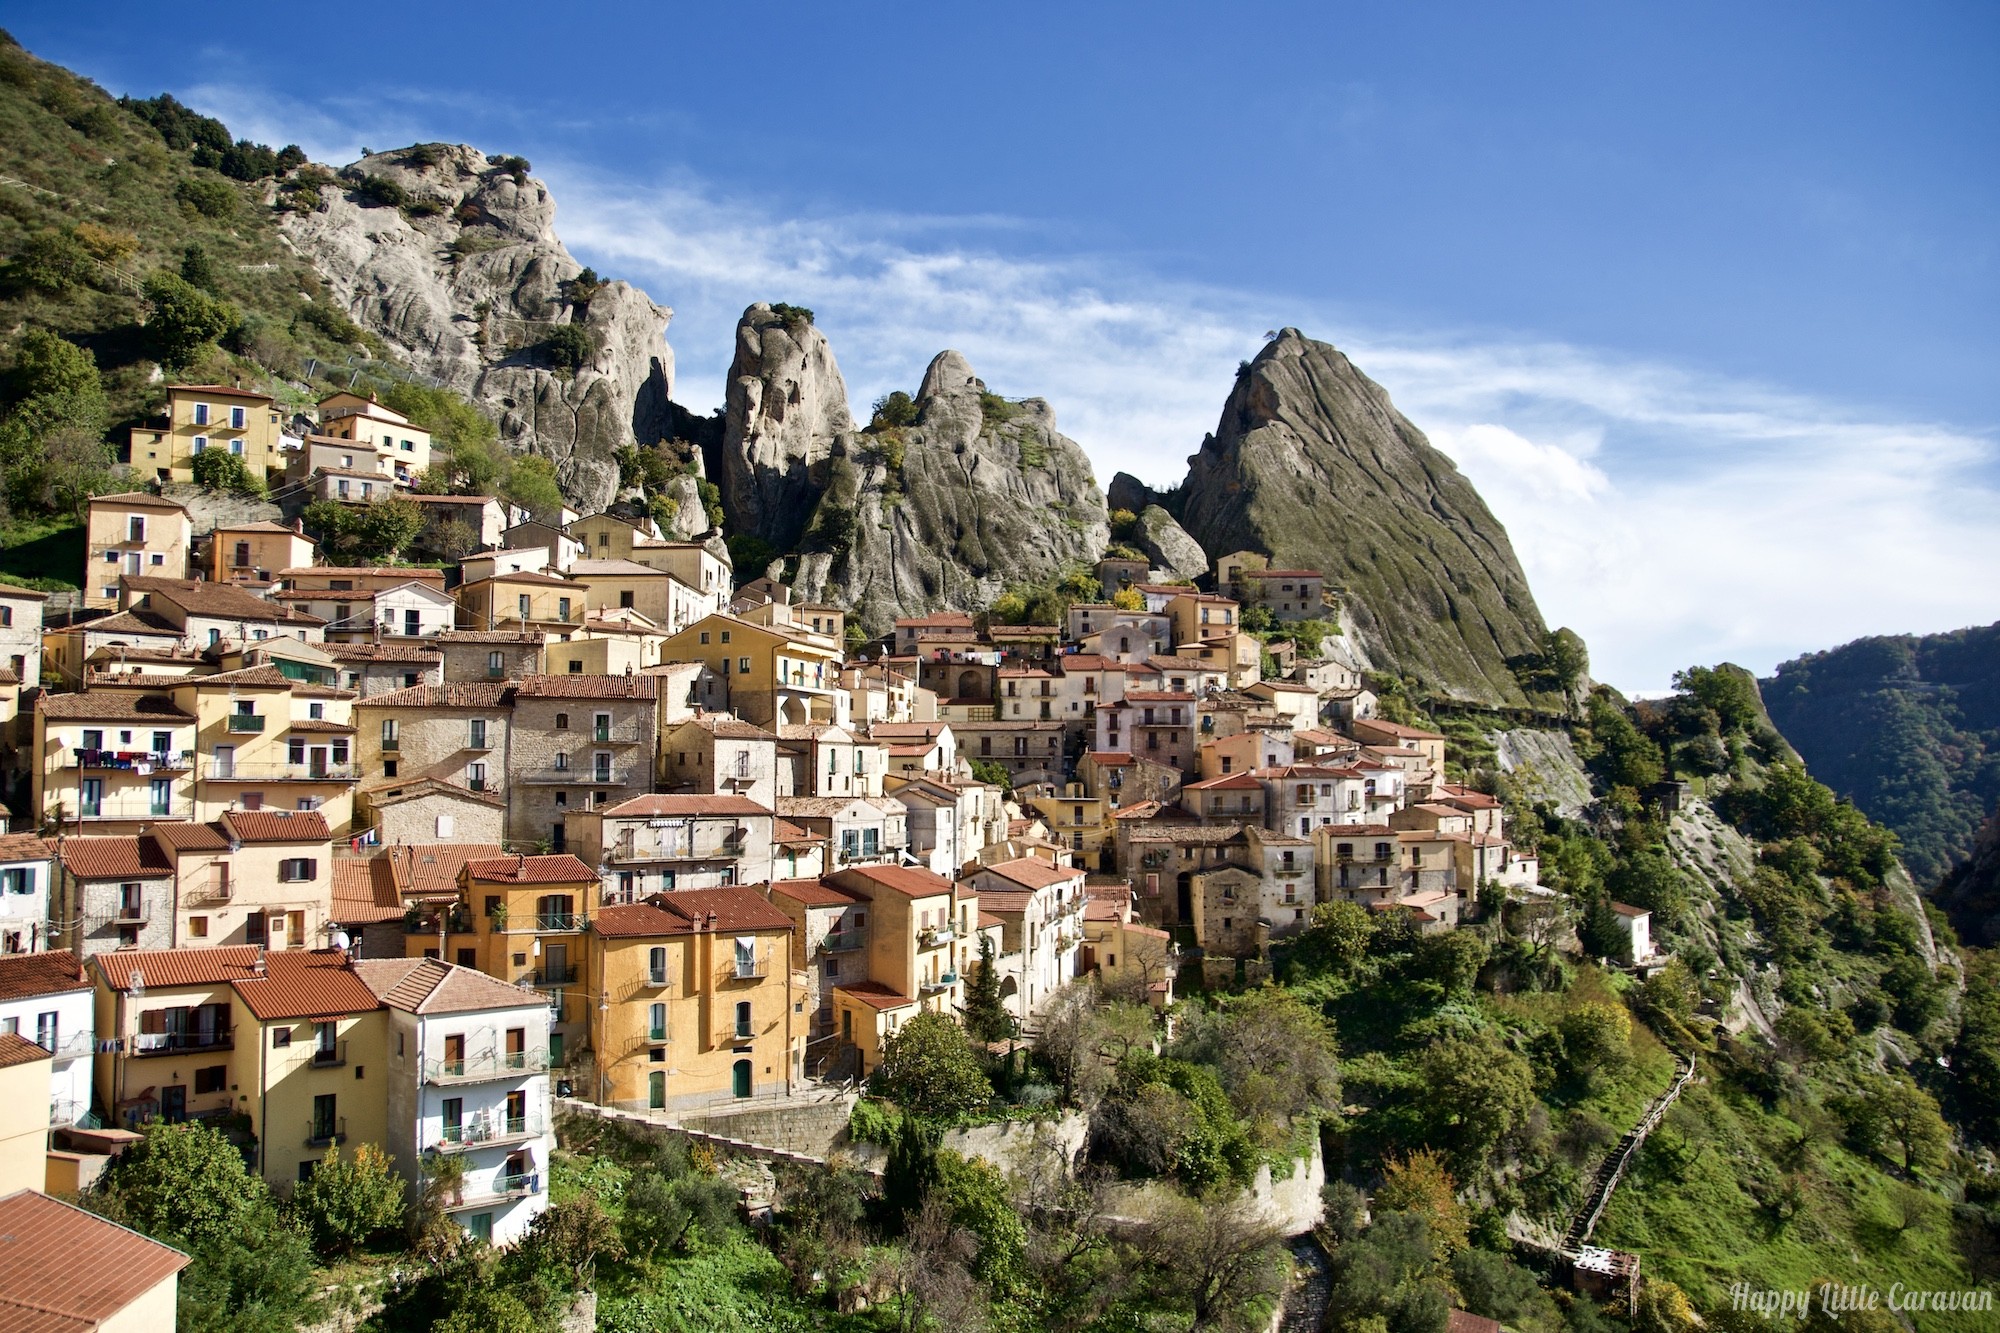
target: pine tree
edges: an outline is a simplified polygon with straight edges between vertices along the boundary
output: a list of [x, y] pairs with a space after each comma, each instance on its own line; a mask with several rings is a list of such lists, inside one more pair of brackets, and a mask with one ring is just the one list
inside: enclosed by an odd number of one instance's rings
[[968, 990], [964, 1013], [964, 1025], [973, 1036], [982, 1041], [1001, 1040], [1016, 1034], [1016, 1021], [1006, 1011], [1000, 994], [998, 977], [993, 962], [993, 948], [990, 935], [981, 934], [978, 966]]

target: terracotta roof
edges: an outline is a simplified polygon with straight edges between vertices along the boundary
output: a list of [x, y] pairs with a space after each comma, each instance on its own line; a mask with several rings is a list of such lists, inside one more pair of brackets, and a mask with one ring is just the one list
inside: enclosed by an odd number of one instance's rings
[[1476, 1315], [1460, 1309], [1449, 1309], [1445, 1333], [1502, 1333], [1503, 1325], [1497, 1320]]
[[52, 1060], [51, 1052], [35, 1042], [16, 1033], [0, 1033], [0, 1069], [25, 1064], [40, 1060]]
[[78, 879], [151, 878], [172, 874], [172, 865], [149, 840], [136, 837], [94, 836], [67, 838], [61, 845], [61, 859], [67, 871]]
[[411, 779], [383, 779], [361, 789], [368, 794], [371, 802], [377, 808], [392, 806], [407, 801], [442, 794], [463, 800], [504, 809], [506, 799], [496, 792], [475, 792], [464, 786], [428, 774]]
[[761, 894], [745, 885], [710, 889], [680, 890], [657, 896], [654, 901], [687, 918], [695, 929], [712, 929], [719, 932], [777, 929], [790, 929], [794, 923], [791, 918], [768, 902]]
[[1174, 844], [1221, 844], [1240, 838], [1242, 834], [1242, 826], [1234, 824], [1196, 826], [1181, 825], [1161, 826], [1156, 824], [1134, 828], [1128, 836], [1131, 842], [1162, 842]]
[[671, 573], [629, 559], [613, 558], [609, 559], [580, 559], [572, 562], [568, 572], [572, 578], [579, 579], [589, 575], [616, 576], [647, 576], [661, 578], [672, 578]]
[[440, 632], [432, 637], [433, 641], [444, 643], [542, 645], [548, 641], [542, 632], [453, 630]]
[[981, 867], [984, 872], [997, 875], [1032, 890], [1081, 879], [1085, 872], [1080, 869], [1056, 867], [1036, 858], [1018, 858]]
[[1191, 692], [1164, 690], [1128, 690], [1125, 695], [1125, 702], [1130, 703], [1188, 702], [1193, 702], [1195, 697]]
[[194, 717], [176, 707], [170, 698], [124, 690], [97, 689], [78, 694], [44, 694], [37, 703], [44, 716], [55, 721], [133, 721], [145, 723], [183, 723], [196, 721]]
[[288, 730], [295, 732], [331, 734], [355, 734], [356, 728], [350, 724], [327, 719], [308, 719], [292, 719], [288, 724]]
[[1261, 784], [1250, 773], [1240, 772], [1188, 784], [1183, 789], [1189, 791], [1242, 790], [1261, 790]]
[[54, 950], [38, 953], [0, 956], [0, 1001], [5, 1001], [91, 989], [91, 984], [75, 954], [67, 950]]
[[870, 725], [869, 732], [872, 738], [881, 739], [934, 741], [953, 725], [943, 721], [903, 723], [877, 722]]
[[1387, 735], [1404, 739], [1420, 739], [1441, 740], [1448, 739], [1440, 733], [1379, 719], [1356, 719], [1348, 725], [1355, 729], [1370, 728]]
[[189, 1264], [190, 1256], [84, 1210], [26, 1188], [0, 1199], [0, 1325], [20, 1333], [88, 1333], [113, 1320], [142, 1296]]
[[48, 859], [54, 855], [55, 848], [53, 842], [32, 834], [0, 834], [0, 862], [12, 862]]
[[360, 925], [397, 919], [404, 915], [404, 907], [396, 887], [394, 871], [386, 855], [364, 859], [341, 857], [332, 861], [330, 917], [339, 923]]
[[1618, 902], [1613, 900], [1609, 905], [1614, 912], [1619, 915], [1632, 918], [1650, 915], [1650, 910]]
[[[711, 733], [719, 738], [753, 740], [776, 740], [775, 734], [727, 714], [709, 714], [691, 719], [682, 725], [695, 726]], [[670, 664], [696, 666], [700, 664]]]
[[527, 571], [514, 571], [495, 575], [461, 585], [461, 590], [492, 583], [525, 584], [536, 586], [561, 586], [582, 589], [567, 579], [552, 575]]
[[509, 692], [514, 686], [508, 682], [448, 682], [407, 687], [371, 696], [361, 701], [358, 706], [364, 708], [384, 707], [393, 708], [499, 708], [506, 704]]
[[186, 512], [186, 506], [176, 501], [144, 492], [124, 492], [91, 497], [89, 504], [93, 507], [100, 505], [127, 508], [139, 507], [169, 509]]
[[822, 906], [847, 906], [862, 901], [853, 895], [817, 879], [783, 879], [772, 881], [769, 886], [771, 893], [784, 896], [809, 907]]
[[500, 981], [473, 969], [429, 959], [356, 960], [351, 965], [356, 976], [388, 1007], [419, 1014], [432, 1014], [520, 1008], [546, 1002], [540, 994]]
[[494, 502], [495, 498], [487, 496], [431, 495], [413, 492], [403, 497], [415, 503], [421, 504], [483, 506]]
[[337, 660], [357, 661], [420, 662], [434, 664], [441, 662], [443, 653], [434, 648], [418, 644], [398, 644], [346, 643], [327, 645], [327, 652]]
[[278, 606], [235, 585], [227, 583], [127, 575], [121, 581], [122, 592], [163, 596], [191, 614], [241, 620], [274, 621], [303, 625], [320, 625], [326, 623], [319, 618]]
[[971, 628], [974, 622], [970, 614], [959, 612], [941, 612], [923, 616], [897, 619], [894, 623], [896, 629], [932, 627], [959, 628]]
[[230, 810], [223, 813], [222, 821], [237, 840], [246, 843], [327, 842], [332, 836], [324, 815], [318, 811], [293, 811], [271, 810], [247, 811]]
[[23, 599], [41, 601], [47, 600], [50, 593], [0, 581], [0, 598]]
[[180, 683], [207, 689], [222, 686], [233, 688], [246, 687], [266, 687], [291, 689], [296, 682], [275, 666], [264, 664], [210, 675], [189, 677]]
[[145, 836], [177, 852], [227, 850], [230, 845], [229, 835], [223, 827], [214, 823], [168, 822], [155, 825], [148, 830]]
[[177, 384], [168, 386], [168, 394], [183, 393], [209, 393], [267, 402], [275, 401], [271, 395], [239, 387], [210, 384]]
[[773, 817], [773, 810], [746, 797], [734, 795], [682, 794], [655, 794], [635, 797], [603, 811], [604, 816], [635, 817], [746, 816]]
[[233, 988], [259, 1020], [322, 1018], [372, 1011], [379, 1006], [378, 996], [349, 969], [346, 952], [327, 948], [323, 950], [282, 950], [267, 953], [263, 978], [236, 981]]
[[624, 938], [693, 933], [693, 923], [686, 917], [649, 903], [603, 906], [591, 918], [590, 929], [598, 935], [608, 938]]
[[424, 898], [456, 895], [461, 868], [468, 862], [500, 857], [504, 850], [496, 844], [425, 843], [421, 844], [399, 844], [389, 847], [383, 855], [391, 864], [398, 893], [407, 896]]
[[864, 803], [879, 810], [875, 803], [861, 796], [835, 797], [815, 797], [781, 796], [777, 798], [777, 813], [785, 817], [795, 819], [820, 818], [834, 818], [857, 803]]
[[444, 571], [435, 569], [389, 565], [383, 566], [346, 566], [310, 565], [288, 568], [278, 571], [279, 577], [291, 582], [306, 576], [323, 578], [361, 576], [373, 577], [389, 576], [404, 580], [417, 580], [444, 584]]
[[834, 987], [835, 991], [849, 996], [878, 1010], [884, 1010], [908, 1006], [917, 1002], [911, 998], [903, 995], [882, 983], [873, 980]]
[[466, 862], [466, 869], [472, 878], [489, 883], [519, 883], [523, 884], [597, 882], [597, 874], [576, 857], [568, 854], [500, 857]]
[[557, 698], [654, 700], [657, 693], [657, 677], [649, 675], [601, 675], [579, 674], [531, 675], [519, 681], [516, 698]]
[[257, 944], [219, 947], [158, 950], [117, 950], [98, 953], [93, 960], [111, 991], [129, 991], [134, 972], [142, 975], [146, 988], [216, 985], [255, 978], [254, 966], [265, 950]]
[[908, 897], [927, 897], [954, 893], [954, 884], [927, 870], [889, 865], [870, 865], [844, 870], [828, 879], [836, 886], [868, 897], [870, 890], [882, 889], [894, 891]]

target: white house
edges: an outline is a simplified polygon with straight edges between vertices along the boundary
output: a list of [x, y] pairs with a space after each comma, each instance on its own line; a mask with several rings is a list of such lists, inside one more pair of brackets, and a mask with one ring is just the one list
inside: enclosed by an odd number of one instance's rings
[[354, 970], [388, 1009], [389, 1132], [392, 1157], [414, 1191], [445, 1162], [457, 1164], [444, 1208], [466, 1232], [503, 1246], [518, 1240], [547, 1205], [549, 1168], [554, 1142], [549, 1089], [550, 1011], [547, 997], [435, 959], [385, 959], [355, 961]]
[[54, 856], [53, 844], [37, 836], [25, 834], [0, 835], [0, 956], [38, 952], [50, 948], [50, 895]]
[[33, 1040], [52, 1055], [49, 1124], [63, 1127], [73, 1126], [90, 1114], [94, 1041], [94, 990], [76, 955], [63, 949], [39, 953], [0, 957], [0, 1033], [14, 1033]]
[[1613, 901], [1609, 904], [1628, 940], [1630, 959], [1635, 964], [1647, 963], [1653, 956], [1653, 947], [1650, 937], [1650, 910]]
[[1010, 1010], [1023, 1021], [1035, 1014], [1055, 991], [1077, 975], [1077, 955], [1083, 940], [1082, 924], [1086, 901], [1084, 870], [1026, 857], [977, 868], [967, 878], [979, 894], [979, 913], [999, 918], [1003, 930], [999, 956], [994, 960], [1001, 976], [1001, 993]]

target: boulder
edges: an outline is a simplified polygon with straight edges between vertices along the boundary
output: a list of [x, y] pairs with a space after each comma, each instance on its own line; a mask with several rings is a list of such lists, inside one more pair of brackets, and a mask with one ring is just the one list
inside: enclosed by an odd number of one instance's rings
[[1181, 527], [1166, 510], [1157, 504], [1148, 504], [1138, 515], [1133, 537], [1134, 542], [1150, 561], [1153, 569], [1167, 571], [1173, 580], [1193, 580], [1204, 576], [1210, 571], [1210, 563], [1200, 544]]

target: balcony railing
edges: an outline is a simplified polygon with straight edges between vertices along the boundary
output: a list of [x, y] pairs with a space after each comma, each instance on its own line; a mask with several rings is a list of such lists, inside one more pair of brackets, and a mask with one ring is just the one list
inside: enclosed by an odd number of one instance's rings
[[546, 1051], [491, 1052], [460, 1059], [424, 1059], [423, 1076], [426, 1083], [441, 1084], [510, 1079], [548, 1071], [548, 1061]]
[[572, 767], [568, 768], [547, 768], [533, 771], [523, 776], [520, 781], [531, 784], [546, 785], [572, 785], [625, 786], [638, 781], [637, 770], [631, 767], [606, 769], [591, 767]]
[[344, 1116], [328, 1119], [313, 1118], [309, 1122], [306, 1143], [308, 1147], [324, 1147], [344, 1143], [347, 1138]]
[[171, 1055], [197, 1051], [228, 1050], [233, 1048], [233, 1030], [222, 1029], [213, 1032], [173, 1033], [141, 1033], [134, 1039], [133, 1054], [143, 1056]]
[[314, 1068], [330, 1068], [344, 1066], [347, 1062], [347, 1041], [339, 1040], [328, 1046], [315, 1046], [312, 1052], [310, 1063]]
[[202, 762], [199, 776], [207, 780], [224, 781], [258, 781], [344, 782], [359, 780], [360, 766], [353, 762], [262, 763], [235, 761], [221, 761], [211, 758]]
[[[440, 927], [440, 916], [435, 913], [423, 914], [406, 914], [403, 928], [406, 935], [437, 935]], [[471, 913], [460, 906], [443, 919], [447, 934], [468, 934], [474, 931]]]
[[127, 901], [121, 902], [116, 911], [115, 922], [121, 924], [141, 924], [150, 920], [150, 901], [143, 897], [136, 903]]
[[266, 726], [266, 719], [263, 715], [238, 713], [229, 715], [227, 719], [227, 731], [233, 733], [262, 733]]
[[125, 821], [148, 820], [184, 820], [193, 818], [193, 802], [190, 796], [175, 796], [163, 801], [153, 799], [150, 793], [138, 792], [91, 800], [78, 800], [75, 817], [86, 820]]
[[666, 970], [649, 970], [642, 979], [641, 985], [651, 988], [664, 987], [670, 985], [669, 974]]
[[919, 931], [919, 946], [926, 949], [939, 947], [954, 942], [956, 938], [955, 930], [949, 928], [925, 928]]
[[386, 753], [395, 753], [400, 751], [400, 736], [392, 736], [381, 739], [380, 749]]
[[581, 914], [573, 912], [537, 912], [534, 927], [537, 931], [552, 932], [564, 932], [582, 930], [585, 923], [585, 917]]
[[155, 752], [73, 748], [62, 757], [60, 768], [72, 770], [134, 771], [143, 766], [154, 771], [183, 771], [193, 767], [194, 754], [193, 750]]
[[45, 1041], [39, 1034], [36, 1040], [56, 1061], [66, 1061], [95, 1053], [95, 1040], [90, 1032], [78, 1032], [59, 1037], [51, 1037]]
[[843, 932], [839, 931], [830, 932], [824, 937], [822, 948], [823, 952], [841, 952], [854, 950], [863, 947], [865, 942], [863, 932], [857, 929]]
[[733, 964], [733, 974], [736, 980], [755, 979], [767, 976], [770, 970], [770, 958], [766, 956], [759, 958], [736, 958]]
[[559, 967], [547, 967], [535, 969], [532, 974], [532, 983], [536, 987], [560, 986], [574, 984], [578, 977], [578, 967], [572, 964]]
[[663, 1045], [668, 1043], [669, 1039], [667, 1030], [663, 1027], [649, 1027], [646, 1040], [649, 1045]]
[[538, 1117], [495, 1115], [475, 1116], [457, 1125], [445, 1124], [438, 1138], [430, 1147], [442, 1152], [452, 1152], [470, 1148], [503, 1144], [538, 1137], [543, 1133], [542, 1123]]

